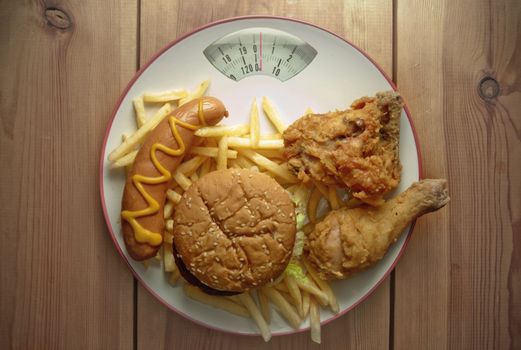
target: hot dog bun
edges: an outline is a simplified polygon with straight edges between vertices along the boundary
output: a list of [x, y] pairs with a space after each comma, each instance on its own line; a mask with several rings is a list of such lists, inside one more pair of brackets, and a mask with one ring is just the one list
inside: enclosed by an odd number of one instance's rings
[[[159, 163], [169, 172], [173, 174], [192, 144], [195, 138], [194, 131], [179, 125], [175, 126], [185, 146], [184, 154], [177, 156], [171, 156], [158, 149], [152, 152], [153, 145], [160, 144], [176, 151], [180, 146], [173, 135], [171, 127], [172, 116], [179, 121], [196, 126], [201, 126], [201, 118], [208, 125], [215, 125], [228, 114], [222, 102], [212, 97], [203, 97], [185, 104], [173, 111], [171, 115], [167, 117], [150, 133], [137, 155], [132, 167], [127, 176], [122, 201], [122, 228], [125, 244], [129, 255], [136, 260], [144, 260], [155, 256], [161, 245], [161, 240], [153, 242], [138, 242], [135, 230], [123, 213], [131, 213], [149, 208], [149, 203], [138, 189], [135, 182], [135, 175], [139, 175], [152, 178], [160, 178], [162, 174], [153, 163], [151, 154], [154, 153]], [[166, 197], [166, 192], [171, 184], [171, 177], [167, 181], [155, 184], [141, 184], [145, 192], [149, 194], [159, 205], [159, 209], [152, 214], [135, 218], [136, 222], [144, 229], [155, 234], [156, 238], [158, 232], [162, 237], [165, 223], [163, 216], [163, 209]]]

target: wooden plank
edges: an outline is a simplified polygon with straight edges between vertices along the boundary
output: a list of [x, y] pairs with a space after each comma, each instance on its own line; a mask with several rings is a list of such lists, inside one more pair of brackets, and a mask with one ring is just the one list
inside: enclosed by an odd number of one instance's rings
[[0, 155], [4, 176], [0, 184], [0, 200], [4, 205], [1, 212], [0, 254], [3, 258], [0, 267], [0, 348], [128, 349], [133, 347], [133, 278], [114, 248], [103, 219], [99, 197], [98, 162], [106, 125], [117, 97], [136, 69], [137, 2], [110, 0], [99, 4], [84, 1], [58, 2], [46, 10], [44, 1], [33, 2], [3, 1], [0, 5], [0, 19], [3, 27], [0, 33]]
[[[521, 347], [521, 225], [521, 144], [519, 131], [521, 127], [521, 76], [519, 68], [521, 64], [521, 3], [517, 1], [461, 1], [442, 1], [435, 4], [413, 1], [398, 1], [397, 6], [397, 82], [411, 109], [423, 151], [424, 176], [432, 178], [445, 177], [449, 179], [451, 201], [447, 208], [419, 220], [412, 240], [403, 260], [396, 268], [394, 343], [396, 349], [435, 349], [444, 348], [467, 349], [512, 349]], [[489, 80], [484, 91], [491, 98], [483, 100], [478, 93], [481, 79], [489, 75], [499, 82], [500, 97], [493, 97], [494, 82]]]
[[[391, 74], [392, 68], [392, 3], [388, 1], [361, 1], [348, 3], [331, 0], [323, 2], [309, 1], [270, 1], [269, 6], [259, 2], [247, 1], [235, 2], [233, 6], [226, 6], [223, 2], [187, 1], [158, 1], [142, 0], [141, 5], [140, 56], [142, 65], [158, 50], [177, 37], [209, 22], [229, 17], [252, 14], [285, 16], [311, 22], [331, 30], [352, 41], [366, 50]], [[138, 290], [137, 339], [139, 349], [156, 348], [192, 349], [209, 348], [215, 349], [274, 348], [281, 348], [307, 349], [315, 346], [310, 340], [309, 333], [273, 338], [269, 344], [263, 344], [261, 337], [243, 337], [212, 331], [197, 325], [166, 309], [140, 286]], [[324, 327], [323, 344], [330, 348], [358, 348], [387, 349], [389, 340], [389, 284], [386, 280], [374, 295], [350, 313]]]

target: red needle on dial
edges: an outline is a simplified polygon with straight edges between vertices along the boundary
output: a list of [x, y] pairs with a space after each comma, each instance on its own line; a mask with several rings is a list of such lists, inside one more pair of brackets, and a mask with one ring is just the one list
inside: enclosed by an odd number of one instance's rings
[[262, 32], [260, 32], [260, 44], [259, 57], [260, 67], [260, 71], [262, 71]]

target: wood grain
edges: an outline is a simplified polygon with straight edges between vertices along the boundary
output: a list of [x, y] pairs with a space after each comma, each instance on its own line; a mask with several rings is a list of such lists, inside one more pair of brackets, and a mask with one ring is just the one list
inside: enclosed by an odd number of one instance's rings
[[[140, 63], [144, 64], [155, 52], [177, 37], [207, 23], [228, 17], [253, 14], [285, 16], [314, 23], [345, 37], [369, 52], [384, 68], [390, 74], [392, 70], [392, 3], [388, 1], [361, 1], [350, 3], [332, 0], [319, 2], [315, 1], [280, 1], [276, 2], [260, 1], [217, 1], [213, 2], [197, 1], [161, 1], [141, 0], [140, 32]], [[192, 349], [242, 349], [246, 348], [265, 349], [308, 349], [317, 347], [311, 342], [309, 333], [274, 338], [266, 345], [260, 337], [250, 337], [231, 335], [206, 329], [191, 322], [168, 310], [147, 293], [142, 287], [138, 287], [137, 323], [137, 345], [139, 349], [155, 348]], [[374, 295], [350, 313], [324, 327], [323, 340], [323, 348], [348, 349], [368, 348], [375, 349], [387, 349], [389, 342], [390, 317], [389, 300], [389, 282], [385, 281]]]
[[[516, 349], [521, 347], [521, 261], [520, 257], [521, 241], [521, 117], [521, 4], [516, 1], [449, 1], [433, 2], [399, 1], [396, 13], [397, 82], [411, 109], [423, 151], [424, 177], [448, 177], [452, 201], [444, 210], [419, 220], [412, 240], [406, 254], [396, 269], [394, 348]], [[498, 80], [501, 92], [498, 98], [482, 99], [479, 94], [479, 83], [486, 75]]]
[[0, 254], [3, 260], [0, 266], [0, 349], [52, 349], [130, 349], [133, 345], [133, 281], [130, 273], [116, 252], [108, 235], [101, 211], [98, 181], [98, 162], [106, 124], [119, 93], [134, 71], [136, 62], [136, 30], [137, 7], [126, 1], [112, 1], [98, 3], [82, 1], [4, 1], [0, 3], [0, 159], [4, 173], [0, 186], [0, 201], [4, 204], [1, 214]]

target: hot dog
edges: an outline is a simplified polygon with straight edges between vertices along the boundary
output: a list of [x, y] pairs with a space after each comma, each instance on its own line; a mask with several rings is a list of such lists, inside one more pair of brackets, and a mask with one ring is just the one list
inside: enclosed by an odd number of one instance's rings
[[222, 102], [212, 97], [203, 97], [185, 104], [175, 110], [167, 117], [150, 133], [139, 151], [127, 176], [122, 201], [122, 228], [125, 244], [129, 255], [136, 260], [144, 260], [155, 256], [161, 246], [165, 221], [163, 217], [163, 209], [166, 198], [166, 192], [171, 185], [172, 177], [177, 167], [188, 152], [195, 138], [194, 131], [204, 125], [215, 125], [228, 114]]

